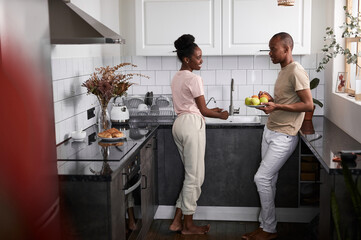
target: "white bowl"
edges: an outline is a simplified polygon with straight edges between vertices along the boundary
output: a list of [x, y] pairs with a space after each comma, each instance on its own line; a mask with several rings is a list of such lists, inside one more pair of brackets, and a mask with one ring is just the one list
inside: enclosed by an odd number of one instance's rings
[[138, 105], [138, 110], [141, 111], [147, 111], [148, 110], [148, 106], [145, 104], [143, 103]]
[[72, 139], [75, 141], [80, 141], [84, 140], [84, 139], [86, 136], [86, 132], [84, 131], [73, 131], [71, 134]]

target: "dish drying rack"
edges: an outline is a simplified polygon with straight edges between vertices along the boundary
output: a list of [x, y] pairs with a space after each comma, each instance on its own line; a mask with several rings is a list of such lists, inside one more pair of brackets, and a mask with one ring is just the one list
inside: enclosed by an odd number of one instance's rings
[[[163, 118], [161, 117], [168, 118], [174, 118], [176, 114], [175, 114], [173, 106], [172, 95], [170, 94], [156, 94], [149, 96], [149, 93], [144, 96], [138, 95], [129, 95], [123, 98], [123, 102], [128, 109], [130, 117], [143, 118]], [[141, 105], [141, 107], [138, 106]]]

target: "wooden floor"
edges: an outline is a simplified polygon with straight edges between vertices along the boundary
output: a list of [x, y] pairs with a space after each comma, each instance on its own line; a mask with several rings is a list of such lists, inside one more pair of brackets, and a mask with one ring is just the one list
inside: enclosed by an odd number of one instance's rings
[[[244, 233], [252, 231], [258, 227], [258, 223], [254, 222], [244, 222], [222, 221], [194, 221], [198, 225], [211, 224], [210, 232], [204, 235], [182, 235], [179, 233], [172, 232], [168, 230], [171, 220], [154, 220], [152, 225], [147, 235], [146, 240], [236, 240], [240, 240]], [[312, 240], [316, 239], [316, 228], [314, 223], [307, 224], [303, 223], [278, 223], [277, 229], [278, 231], [278, 240]]]

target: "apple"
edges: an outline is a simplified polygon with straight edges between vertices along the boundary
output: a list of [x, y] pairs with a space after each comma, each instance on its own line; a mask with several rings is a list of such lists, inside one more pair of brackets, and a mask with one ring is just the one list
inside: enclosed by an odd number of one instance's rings
[[252, 98], [250, 97], [246, 97], [245, 100], [245, 104], [248, 105], [252, 105]]
[[268, 103], [268, 98], [264, 97], [261, 97], [260, 100], [261, 103]]
[[252, 105], [259, 105], [260, 103], [260, 99], [258, 98], [252, 98]]

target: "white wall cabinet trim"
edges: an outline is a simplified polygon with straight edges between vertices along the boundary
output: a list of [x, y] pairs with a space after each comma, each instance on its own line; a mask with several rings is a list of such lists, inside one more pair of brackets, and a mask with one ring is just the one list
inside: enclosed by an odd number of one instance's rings
[[311, 0], [299, 0], [295, 1], [295, 6], [291, 7], [283, 7], [277, 6], [277, 1], [263, 0], [223, 0], [223, 47], [222, 51], [223, 55], [261, 55], [268, 54], [268, 51], [261, 51], [269, 49], [268, 44], [269, 40], [275, 33], [282, 32], [286, 32], [290, 33], [294, 40], [294, 45], [293, 54], [310, 54], [311, 50], [311, 11], [312, 5]]
[[145, 56], [175, 56], [174, 49], [174, 41], [183, 34], [191, 34], [195, 36], [195, 41], [203, 51], [203, 55], [221, 55], [222, 46], [221, 41], [221, 0], [136, 0], [136, 55]]

